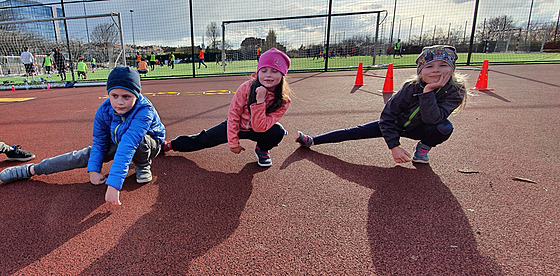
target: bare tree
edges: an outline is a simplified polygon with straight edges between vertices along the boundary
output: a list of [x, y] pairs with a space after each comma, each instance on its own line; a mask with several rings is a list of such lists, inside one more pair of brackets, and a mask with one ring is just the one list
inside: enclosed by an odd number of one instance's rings
[[218, 27], [216, 22], [211, 22], [211, 23], [207, 25], [206, 35], [210, 40], [210, 48], [212, 49], [216, 49], [218, 48], [217, 45], [219, 42], [220, 31]]
[[109, 23], [104, 23], [96, 26], [92, 31], [90, 36], [91, 42], [98, 50], [96, 52], [99, 60], [105, 62], [113, 60], [115, 45], [118, 45], [120, 40], [119, 31], [115, 24]]
[[479, 34], [483, 39], [488, 40], [492, 40], [503, 39], [505, 31], [520, 28], [515, 25], [515, 21], [512, 17], [505, 15], [502, 16], [494, 17], [487, 20], [480, 25], [478, 29], [480, 33]]

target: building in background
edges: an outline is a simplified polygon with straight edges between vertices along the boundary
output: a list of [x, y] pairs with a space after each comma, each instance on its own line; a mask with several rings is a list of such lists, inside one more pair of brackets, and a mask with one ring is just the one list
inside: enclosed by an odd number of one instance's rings
[[[62, 9], [58, 8], [54, 5], [44, 5], [40, 2], [25, 0], [7, 0], [0, 2], [0, 21], [13, 21], [32, 20], [62, 17]], [[65, 33], [65, 29], [63, 21], [46, 21], [42, 22], [36, 22], [13, 25], [6, 25], [0, 26], [0, 28], [10, 31], [28, 32], [35, 35], [58, 43], [62, 42], [62, 38], [64, 37], [60, 35]]]

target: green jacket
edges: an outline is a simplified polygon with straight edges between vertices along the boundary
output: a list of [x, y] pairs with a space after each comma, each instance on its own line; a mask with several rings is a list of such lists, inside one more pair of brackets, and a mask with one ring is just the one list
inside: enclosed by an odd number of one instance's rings
[[85, 63], [82, 61], [81, 61], [77, 63], [77, 71], [80, 72], [86, 72], [87, 67]]

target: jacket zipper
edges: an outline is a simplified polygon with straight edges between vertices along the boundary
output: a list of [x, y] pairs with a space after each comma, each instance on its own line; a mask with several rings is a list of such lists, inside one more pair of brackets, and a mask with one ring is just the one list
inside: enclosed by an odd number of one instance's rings
[[114, 140], [115, 144], [119, 145], [118, 144], [117, 135], [117, 131], [120, 126], [123, 121], [124, 123], [125, 118], [122, 116], [120, 116], [122, 122], [118, 124], [115, 128], [114, 133], [114, 138], [115, 142]]
[[[402, 126], [405, 128], [410, 124], [412, 120], [416, 115], [419, 111], [420, 107], [418, 106], [412, 113], [409, 117], [408, 121]], [[441, 87], [434, 93], [436, 94], [440, 91]]]

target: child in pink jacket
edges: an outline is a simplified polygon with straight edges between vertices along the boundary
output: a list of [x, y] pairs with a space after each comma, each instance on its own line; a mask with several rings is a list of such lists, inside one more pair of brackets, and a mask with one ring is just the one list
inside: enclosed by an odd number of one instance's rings
[[257, 143], [254, 151], [258, 159], [258, 165], [266, 167], [273, 165], [268, 151], [278, 145], [283, 138], [286, 132], [282, 125], [278, 122], [288, 108], [290, 103], [289, 95], [291, 91], [285, 79], [290, 63], [290, 58], [284, 53], [272, 47], [271, 49], [262, 54], [258, 62], [257, 73], [252, 75], [252, 79], [245, 82], [238, 88], [231, 102], [227, 120], [209, 129], [196, 134], [185, 136], [179, 136], [171, 141], [165, 143], [164, 150], [169, 151], [190, 152], [216, 146], [227, 142], [230, 149], [233, 153], [238, 154], [245, 150], [240, 143], [240, 139], [249, 139]]

